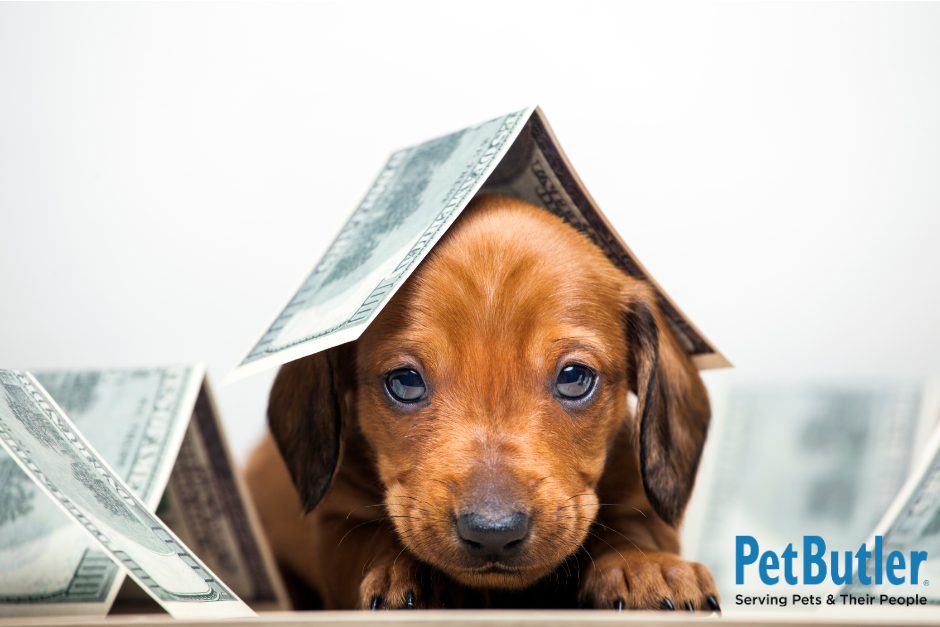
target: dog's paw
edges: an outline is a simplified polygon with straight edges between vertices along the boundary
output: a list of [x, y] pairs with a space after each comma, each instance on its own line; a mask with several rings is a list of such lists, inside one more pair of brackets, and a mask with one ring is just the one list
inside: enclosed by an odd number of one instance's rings
[[589, 562], [582, 568], [579, 601], [583, 607], [621, 610], [626, 609], [708, 611], [720, 611], [718, 594], [712, 575], [706, 567], [698, 563], [689, 562], [673, 554], [658, 552], [625, 551], [621, 554], [612, 551], [596, 557], [594, 563]]
[[359, 608], [369, 610], [392, 609], [439, 609], [453, 607], [453, 595], [449, 587], [439, 576], [435, 577], [426, 567], [404, 553], [386, 564], [375, 566], [367, 572], [360, 585], [359, 592]]

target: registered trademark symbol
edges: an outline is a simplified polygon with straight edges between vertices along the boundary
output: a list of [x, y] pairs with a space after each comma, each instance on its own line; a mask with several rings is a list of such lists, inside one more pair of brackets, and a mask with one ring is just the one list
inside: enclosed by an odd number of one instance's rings
[[930, 581], [925, 579], [923, 583], [924, 586], [928, 586]]

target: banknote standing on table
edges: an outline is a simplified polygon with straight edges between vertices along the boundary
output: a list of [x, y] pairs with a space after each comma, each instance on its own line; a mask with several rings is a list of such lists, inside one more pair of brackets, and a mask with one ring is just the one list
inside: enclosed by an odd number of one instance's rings
[[284, 308], [222, 384], [357, 339], [459, 215], [476, 193], [496, 193], [519, 198], [556, 214], [590, 237], [622, 271], [630, 276], [649, 281], [657, 291], [660, 307], [681, 343], [699, 368], [719, 368], [731, 365], [689, 321], [632, 254], [590, 196], [561, 149], [541, 110], [534, 106], [392, 154], [367, 194], [321, 259]]
[[[229, 455], [202, 366], [75, 372], [43, 372], [36, 376], [53, 398], [72, 416], [78, 429], [150, 511], [156, 510], [178, 536], [228, 586], [256, 609], [285, 608], [283, 588], [266, 546]], [[124, 571], [35, 484], [12, 459], [0, 452], [0, 562], [11, 565], [0, 570], [0, 615], [107, 614], [124, 578]]]
[[[846, 596], [861, 598], [871, 595], [879, 599], [883, 595], [906, 598], [918, 598], [930, 605], [940, 605], [940, 508], [940, 429], [934, 429], [911, 474], [872, 533], [866, 539], [866, 550], [873, 554], [867, 559], [866, 574], [870, 582], [867, 586], [861, 580], [858, 566], [853, 570], [853, 583], [840, 587], [833, 591], [839, 604], [851, 605]], [[903, 583], [889, 581], [888, 563], [904, 567], [893, 570], [894, 579], [903, 578]], [[876, 537], [881, 537], [881, 565], [876, 564]], [[915, 570], [913, 552], [923, 553], [926, 558]], [[877, 582], [875, 573], [881, 571], [881, 582]], [[891, 554], [900, 551], [900, 560]], [[833, 546], [832, 551], [842, 548]], [[940, 396], [934, 388], [935, 395]]]
[[[857, 549], [893, 500], [911, 471], [912, 459], [917, 455], [940, 416], [940, 403], [935, 385], [909, 381], [883, 382], [823, 382], [792, 384], [748, 384], [713, 390], [714, 421], [693, 498], [683, 530], [683, 546], [689, 558], [708, 565], [724, 598], [745, 595], [781, 594], [778, 586], [763, 585], [755, 569], [745, 573], [743, 585], [735, 583], [735, 542], [738, 535], [753, 536], [762, 550], [774, 550], [779, 556], [790, 542], [801, 552], [803, 535], [818, 535], [825, 539], [829, 550]], [[801, 576], [799, 585], [787, 586], [788, 594], [818, 594], [819, 586], [805, 585]], [[735, 609], [767, 610], [761, 606], [730, 608]]]

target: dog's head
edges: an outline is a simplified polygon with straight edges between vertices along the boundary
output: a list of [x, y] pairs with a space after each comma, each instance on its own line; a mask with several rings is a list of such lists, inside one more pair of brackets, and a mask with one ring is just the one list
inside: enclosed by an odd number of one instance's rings
[[[370, 447], [394, 524], [408, 550], [468, 586], [516, 588], [533, 583], [578, 549], [598, 508], [594, 490], [604, 470], [615, 433], [623, 427], [633, 443], [632, 450], [615, 453], [634, 455], [649, 502], [664, 522], [677, 525], [690, 495], [709, 419], [708, 399], [696, 370], [662, 318], [653, 291], [644, 283], [623, 275], [592, 242], [555, 216], [523, 202], [501, 197], [480, 197], [472, 203], [358, 341], [283, 366], [275, 383], [268, 415], [272, 431], [308, 512], [324, 497], [339, 461], [342, 430], [359, 428]], [[636, 415], [628, 409], [628, 390], [637, 395]]]

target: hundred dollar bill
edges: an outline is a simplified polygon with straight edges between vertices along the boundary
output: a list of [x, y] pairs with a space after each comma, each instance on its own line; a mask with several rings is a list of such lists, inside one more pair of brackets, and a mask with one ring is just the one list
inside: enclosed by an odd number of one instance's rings
[[[181, 474], [200, 482], [191, 490], [210, 495], [199, 502], [215, 504], [213, 526], [215, 547], [235, 548], [235, 552], [214, 552], [203, 546], [191, 547], [211, 569], [216, 570], [236, 592], [258, 608], [284, 607], [284, 597], [278, 576], [236, 474], [224, 442], [202, 366], [101, 371], [40, 373], [38, 377], [75, 419], [75, 424], [149, 510], [166, 509], [165, 486]], [[0, 615], [106, 614], [124, 577], [124, 571], [15, 465], [13, 460], [0, 452], [0, 563], [11, 565], [0, 570]], [[192, 449], [197, 451], [195, 458], [207, 464], [197, 475], [195, 463], [180, 464], [179, 457], [193, 458]]]
[[219, 415], [206, 380], [199, 392], [188, 428], [167, 486], [157, 511], [158, 516], [169, 525], [173, 532], [245, 601], [255, 610], [289, 610], [289, 602], [278, 570], [253, 506], [253, 502], [238, 473], [225, 439]]
[[[204, 377], [194, 404], [187, 408], [192, 416], [177, 454], [171, 475], [156, 510], [157, 514], [184, 543], [243, 600], [256, 611], [284, 610], [290, 607], [285, 589], [249, 495], [236, 468], [224, 436], [221, 422], [208, 382]], [[134, 609], [146, 596], [138, 587], [125, 585], [116, 599], [124, 611]]]
[[711, 345], [648, 274], [597, 207], [566, 158], [540, 110], [534, 106], [392, 154], [360, 204], [327, 251], [290, 300], [222, 384], [357, 339], [480, 189], [522, 198], [555, 213], [588, 234], [625, 273], [651, 282], [658, 292], [661, 307], [679, 339], [699, 368], [729, 367], [729, 362]]
[[[203, 376], [201, 369], [186, 367], [151, 369], [37, 373], [37, 379], [68, 413], [82, 433], [151, 511], [157, 506], [175, 462]], [[0, 450], [0, 563], [7, 565], [0, 572], [0, 615], [57, 614], [107, 614], [124, 577], [124, 571], [55, 504], [10, 457]]]
[[148, 593], [175, 618], [211, 618], [247, 617], [256, 615], [216, 577], [146, 506], [94, 450], [38, 382], [30, 374], [17, 371], [0, 370], [0, 387], [4, 388], [0, 401], [0, 444], [41, 489]]
[[[937, 411], [926, 401], [923, 384], [916, 382], [870, 384], [860, 383], [768, 385], [744, 385], [731, 388], [725, 399], [717, 398], [713, 428], [683, 535], [687, 556], [710, 567], [722, 595], [779, 593], [776, 587], [764, 586], [755, 573], [740, 585], [735, 584], [735, 540], [738, 535], [754, 536], [762, 550], [773, 550], [779, 555], [791, 541], [800, 551], [804, 535], [821, 535], [832, 549], [858, 548], [899, 491], [910, 470], [912, 458], [923, 442], [922, 436], [936, 421]], [[798, 593], [805, 587], [801, 578], [798, 586], [787, 586], [789, 593]]]
[[[934, 429], [923, 451], [918, 455], [916, 467], [866, 541], [866, 550], [872, 553], [866, 563], [866, 574], [870, 579], [869, 586], [861, 582], [857, 566], [853, 573], [853, 583], [836, 589], [837, 604], [850, 605], [850, 601], [841, 595], [864, 598], [870, 595], [878, 598], [884, 594], [894, 597], [919, 597], [931, 605], [940, 605], [940, 430]], [[896, 578], [903, 577], [903, 583], [892, 583], [887, 576], [889, 563], [893, 551], [901, 552], [904, 566], [891, 572]], [[920, 563], [915, 581], [912, 564], [912, 552], [925, 552], [927, 559]], [[940, 385], [931, 389], [935, 402], [927, 406], [936, 408], [940, 405]], [[881, 565], [877, 564], [876, 539], [881, 536]], [[859, 545], [846, 545], [844, 549], [857, 549]], [[876, 574], [879, 570], [881, 575], [879, 584]], [[891, 564], [900, 565], [895, 557]]]

